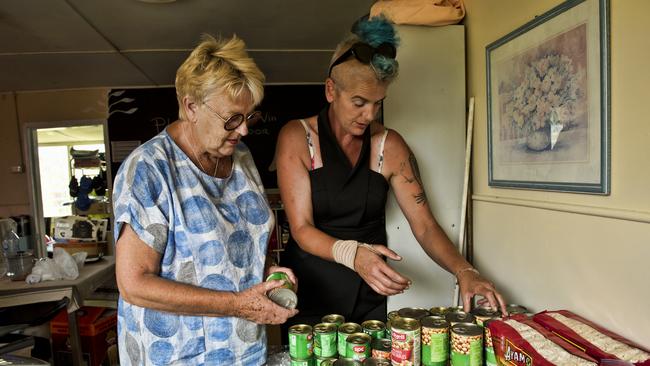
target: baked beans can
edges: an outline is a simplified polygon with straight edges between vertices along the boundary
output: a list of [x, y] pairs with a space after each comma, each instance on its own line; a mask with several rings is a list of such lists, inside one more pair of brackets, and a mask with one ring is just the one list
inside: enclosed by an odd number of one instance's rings
[[290, 365], [293, 366], [315, 366], [315, 360], [312, 356], [311, 358], [305, 359], [297, 359], [291, 358]]
[[315, 357], [315, 366], [333, 366], [333, 365], [336, 360], [336, 358], [331, 358]]
[[483, 366], [483, 328], [475, 324], [461, 323], [451, 326], [451, 366]]
[[506, 310], [511, 317], [511, 315], [520, 314], [526, 314], [529, 312], [527, 308], [521, 305], [515, 304], [507, 304], [506, 306]]
[[314, 341], [313, 349], [315, 356], [323, 358], [329, 358], [337, 356], [338, 351], [337, 346], [337, 325], [334, 323], [319, 323], [313, 327], [313, 343]]
[[298, 360], [306, 360], [312, 358], [313, 354], [313, 342], [312, 327], [304, 324], [297, 324], [299, 325], [294, 325], [289, 328], [289, 351], [291, 359]]
[[398, 318], [392, 323], [391, 340], [391, 361], [393, 366], [402, 366], [406, 365], [415, 366], [420, 366], [421, 336], [421, 330], [419, 320], [412, 318]]
[[338, 338], [338, 352], [340, 357], [346, 357], [346, 340], [349, 335], [362, 332], [362, 328], [359, 324], [351, 322], [347, 322], [349, 323], [344, 323], [339, 326], [337, 334]]
[[424, 317], [421, 321], [422, 343], [422, 365], [427, 366], [446, 366], [449, 358], [449, 323], [443, 318], [434, 316]]
[[338, 326], [337, 327], [344, 323], [345, 323], [345, 319], [343, 315], [337, 314], [329, 314], [322, 317], [321, 320], [322, 323], [334, 323]]
[[483, 323], [484, 329], [484, 350], [485, 366], [497, 366], [497, 363], [494, 349], [490, 330], [487, 325], [495, 319], [489, 319]]
[[453, 326], [459, 323], [472, 324], [475, 322], [475, 317], [471, 314], [460, 310], [456, 310], [445, 315], [445, 319], [449, 322], [451, 326]]
[[427, 309], [421, 308], [407, 307], [398, 310], [398, 315], [403, 318], [412, 318], [418, 320], [419, 320], [424, 317], [427, 316], [431, 315]]
[[345, 357], [350, 358], [357, 360], [362, 361], [369, 357], [371, 353], [371, 346], [370, 346], [372, 338], [368, 334], [360, 332], [349, 335], [346, 340], [346, 353]]
[[500, 311], [489, 308], [479, 307], [481, 308], [476, 308], [471, 311], [471, 314], [474, 315], [477, 325], [483, 326], [487, 320], [494, 319], [500, 317]]
[[363, 366], [391, 366], [391, 364], [390, 360], [378, 358], [370, 357], [366, 358], [363, 362]]
[[292, 309], [296, 308], [297, 304], [297, 296], [294, 291], [294, 287], [287, 274], [283, 272], [274, 272], [267, 277], [266, 281], [280, 280], [284, 281], [283, 286], [275, 288], [268, 291], [267, 295], [271, 301], [285, 308]]
[[361, 324], [363, 332], [369, 334], [372, 338], [377, 339], [385, 338], [386, 326], [384, 323], [378, 320], [366, 320]]
[[334, 363], [333, 366], [362, 366], [362, 361], [352, 359], [343, 357], [339, 357]]
[[400, 317], [397, 310], [392, 310], [394, 311], [390, 311], [387, 315], [387, 319], [388, 321], [393, 320]]
[[430, 314], [434, 316], [443, 316], [450, 311], [450, 308], [442, 306], [436, 306], [438, 307], [433, 307], [429, 309]]
[[391, 344], [391, 339], [373, 339], [371, 342], [371, 358], [384, 359], [390, 362]]

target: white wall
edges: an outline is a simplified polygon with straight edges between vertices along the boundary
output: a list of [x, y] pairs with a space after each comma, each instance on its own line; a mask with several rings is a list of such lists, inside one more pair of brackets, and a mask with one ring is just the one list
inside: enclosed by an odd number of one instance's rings
[[611, 196], [601, 196], [492, 188], [488, 186], [486, 93], [485, 88], [485, 46], [560, 3], [556, 0], [521, 1], [517, 0], [465, 0], [468, 14], [466, 20], [468, 59], [468, 90], [477, 100], [474, 141], [473, 172], [474, 245], [476, 265], [495, 282], [511, 302], [521, 303], [536, 311], [547, 309], [568, 309], [646, 346], [650, 346], [650, 286], [646, 280], [650, 253], [650, 171], [647, 160], [650, 155], [650, 126], [647, 115], [647, 88], [650, 83], [650, 72], [647, 66], [650, 50], [647, 38], [650, 33], [650, 2], [643, 0], [611, 0], [611, 157]]

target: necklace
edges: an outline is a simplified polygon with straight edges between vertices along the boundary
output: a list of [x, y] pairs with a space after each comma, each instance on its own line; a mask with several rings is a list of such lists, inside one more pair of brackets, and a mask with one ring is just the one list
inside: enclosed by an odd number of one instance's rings
[[[184, 130], [186, 138], [186, 142], [187, 141], [189, 146], [202, 171], [206, 172], [207, 173], [206, 169], [204, 168], [195, 150], [192, 143], [189, 141], [189, 137], [187, 137], [187, 125], [185, 125]], [[214, 177], [216, 177], [217, 172], [220, 161], [220, 158], [218, 158], [215, 165], [214, 171], [212, 175]], [[192, 139], [194, 139], [193, 132], [189, 132], [192, 134]]]

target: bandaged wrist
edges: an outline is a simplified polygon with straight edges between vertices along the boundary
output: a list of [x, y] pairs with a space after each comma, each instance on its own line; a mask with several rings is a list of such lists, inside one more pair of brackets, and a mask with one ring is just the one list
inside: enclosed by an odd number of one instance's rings
[[459, 270], [455, 273], [455, 277], [458, 278], [458, 277], [462, 272], [469, 271], [473, 272], [478, 275], [480, 275], [479, 271], [476, 269], [472, 267], [466, 267]]
[[354, 271], [354, 263], [359, 243], [354, 240], [337, 240], [334, 244], [332, 248], [332, 254], [336, 262], [344, 265]]

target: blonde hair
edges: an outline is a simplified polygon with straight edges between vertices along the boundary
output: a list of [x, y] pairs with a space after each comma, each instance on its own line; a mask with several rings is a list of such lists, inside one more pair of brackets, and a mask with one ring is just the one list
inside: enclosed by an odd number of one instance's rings
[[216, 92], [224, 92], [233, 98], [238, 98], [248, 93], [254, 105], [258, 105], [262, 101], [264, 94], [264, 75], [252, 59], [247, 54], [244, 41], [235, 36], [228, 40], [217, 39], [211, 35], [203, 34], [200, 43], [177, 70], [175, 81], [175, 85], [179, 109], [179, 117], [183, 120], [187, 119], [182, 103], [183, 98], [187, 96], [195, 102], [202, 103], [210, 95]]

